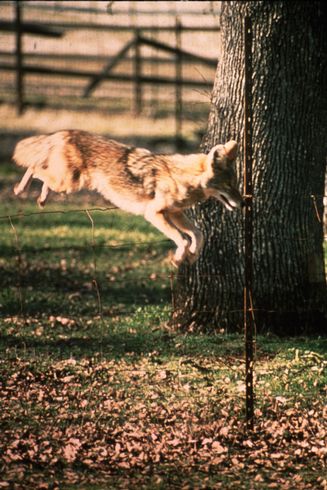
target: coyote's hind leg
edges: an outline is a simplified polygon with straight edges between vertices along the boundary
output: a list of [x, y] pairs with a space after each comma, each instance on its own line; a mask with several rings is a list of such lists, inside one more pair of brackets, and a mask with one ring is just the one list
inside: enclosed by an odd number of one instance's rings
[[40, 208], [42, 208], [44, 207], [46, 202], [49, 195], [50, 190], [46, 183], [43, 183], [41, 193], [37, 200], [37, 203]]
[[25, 173], [22, 179], [19, 183], [15, 185], [14, 190], [15, 195], [18, 195], [22, 193], [29, 185], [33, 177], [33, 170], [32, 168], [28, 168]]
[[160, 231], [163, 233], [177, 245], [177, 248], [173, 257], [172, 260], [173, 265], [177, 267], [183, 262], [187, 255], [189, 244], [187, 240], [183, 238], [179, 230], [172, 225], [167, 219], [164, 212], [160, 211], [156, 211], [156, 209], [150, 206], [147, 207], [144, 217], [148, 221]]

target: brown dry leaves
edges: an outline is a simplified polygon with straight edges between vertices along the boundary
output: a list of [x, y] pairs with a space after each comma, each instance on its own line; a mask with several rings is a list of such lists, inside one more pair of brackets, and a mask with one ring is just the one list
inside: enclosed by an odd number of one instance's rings
[[245, 434], [243, 416], [244, 404], [243, 395], [231, 392], [229, 383], [214, 377], [215, 361], [203, 368], [187, 360], [165, 365], [150, 358], [138, 360], [101, 361], [93, 360], [77, 361], [73, 359], [52, 363], [17, 360], [9, 360], [1, 362], [1, 432], [0, 447], [4, 477], [0, 483], [0, 488], [59, 488], [61, 480], [71, 484], [87, 482], [96, 483], [115, 477], [116, 488], [141, 488], [150, 481], [148, 488], [202, 488], [300, 488], [326, 489], [326, 482], [323, 476], [326, 459], [327, 411], [322, 398], [310, 400], [290, 400], [283, 396], [267, 398], [256, 411], [255, 432], [250, 436]]

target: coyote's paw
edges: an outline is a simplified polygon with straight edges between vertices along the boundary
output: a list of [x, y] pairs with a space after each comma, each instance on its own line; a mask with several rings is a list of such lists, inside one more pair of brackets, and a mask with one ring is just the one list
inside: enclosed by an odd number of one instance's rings
[[187, 255], [187, 259], [190, 264], [192, 264], [196, 262], [202, 250], [204, 244], [204, 240], [203, 235], [199, 230], [197, 230], [196, 235], [196, 239], [192, 241], [191, 245], [188, 250]]
[[173, 264], [177, 269], [186, 258], [188, 254], [189, 247], [189, 243], [187, 240], [183, 240], [183, 245], [180, 245], [171, 259], [172, 266]]
[[19, 183], [15, 184], [15, 185], [13, 189], [13, 191], [16, 196], [20, 194], [22, 191], [22, 190]]
[[42, 199], [40, 195], [37, 200], [37, 204], [39, 208], [43, 209], [45, 205], [45, 199]]

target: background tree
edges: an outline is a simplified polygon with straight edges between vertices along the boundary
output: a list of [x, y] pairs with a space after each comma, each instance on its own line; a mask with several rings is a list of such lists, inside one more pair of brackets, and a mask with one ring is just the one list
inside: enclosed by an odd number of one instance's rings
[[[307, 333], [323, 329], [326, 324], [326, 288], [323, 249], [323, 228], [319, 218], [323, 213], [324, 178], [326, 167], [326, 36], [325, 32], [326, 7], [319, 1], [301, 1], [247, 2], [222, 2], [221, 21], [223, 52], [217, 71], [212, 96], [212, 106], [203, 148], [206, 152], [214, 145], [232, 138], [241, 143], [238, 171], [242, 180], [244, 50], [242, 33], [243, 19], [247, 14], [251, 17], [253, 26], [253, 127], [254, 183], [254, 285], [253, 298], [257, 328], [262, 331], [268, 329], [279, 334]], [[194, 210], [193, 217], [205, 232], [206, 246], [198, 262], [194, 266], [183, 265], [179, 270], [174, 321], [178, 327], [190, 330], [240, 329], [243, 323], [243, 221], [241, 213], [230, 213], [215, 203], [207, 203]]]

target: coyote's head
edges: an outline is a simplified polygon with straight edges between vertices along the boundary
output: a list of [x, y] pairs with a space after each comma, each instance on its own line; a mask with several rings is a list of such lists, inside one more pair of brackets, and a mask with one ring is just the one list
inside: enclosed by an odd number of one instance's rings
[[213, 147], [207, 156], [207, 180], [205, 186], [205, 192], [208, 196], [213, 197], [222, 202], [228, 210], [233, 210], [240, 207], [244, 204], [243, 199], [238, 190], [237, 181], [234, 165], [234, 161], [236, 157], [238, 149], [238, 145], [235, 141], [231, 140], [224, 145], [220, 144]]

